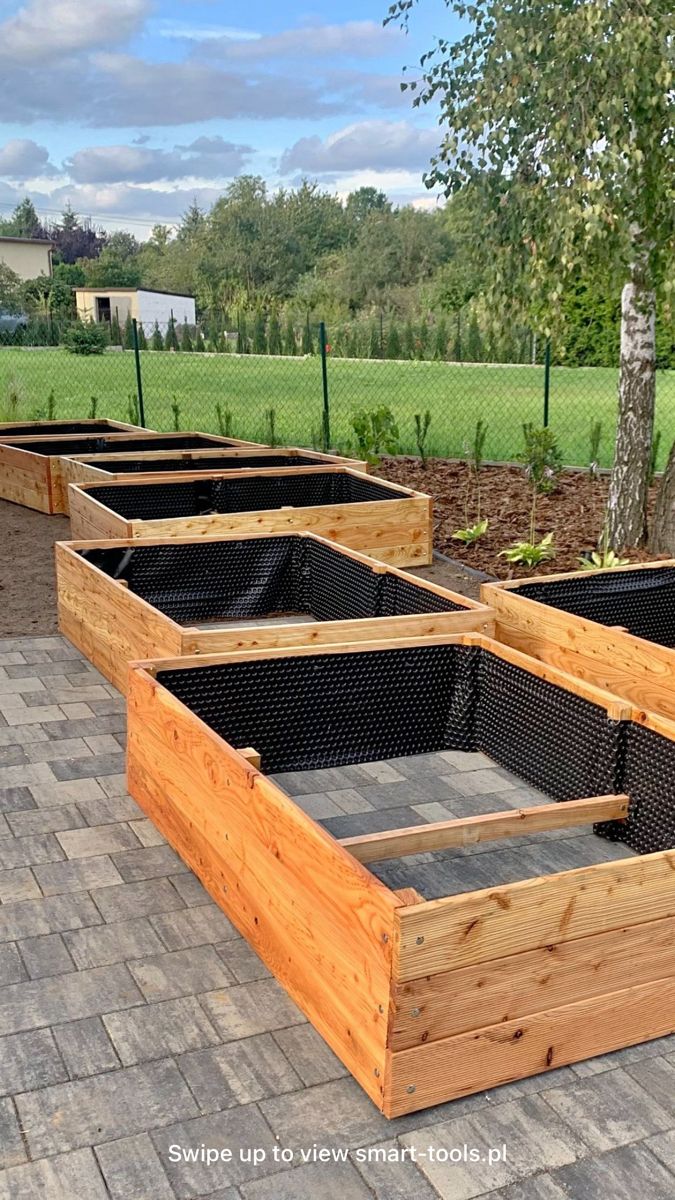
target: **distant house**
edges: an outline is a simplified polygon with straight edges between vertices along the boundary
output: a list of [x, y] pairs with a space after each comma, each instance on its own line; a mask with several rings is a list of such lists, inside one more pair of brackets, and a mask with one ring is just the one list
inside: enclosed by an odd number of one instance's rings
[[21, 281], [33, 279], [41, 275], [52, 277], [52, 259], [53, 243], [46, 240], [29, 238], [0, 236], [0, 261], [13, 271]]
[[196, 325], [195, 300], [191, 296], [155, 291], [150, 289], [78, 287], [74, 289], [78, 316], [82, 321], [111, 322], [116, 315], [121, 325], [129, 315], [143, 325], [146, 334], [150, 334], [156, 321], [162, 330], [166, 329], [172, 317], [178, 325], [185, 323], [191, 326]]

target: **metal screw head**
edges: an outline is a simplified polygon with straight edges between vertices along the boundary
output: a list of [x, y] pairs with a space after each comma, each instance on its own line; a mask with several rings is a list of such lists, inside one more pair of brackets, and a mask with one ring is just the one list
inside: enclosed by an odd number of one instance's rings
[[380, 1071], [378, 1067], [374, 1068], [374, 1076], [379, 1078], [380, 1074]]
[[416, 1090], [416, 1089], [415, 1085], [409, 1085], [406, 1090], [408, 1094], [414, 1094]]
[[419, 935], [416, 939], [416, 944], [419, 945], [423, 944], [425, 939], [424, 940], [424, 936]]
[[378, 1010], [380, 1014], [384, 1013], [384, 1007], [381, 1003], [379, 1006], [378, 1004]]
[[416, 1018], [420, 1016], [420, 1012], [421, 1012], [420, 1008], [416, 1007], [411, 1010], [410, 1016], [411, 1014], [411, 1017]]
[[382, 942], [386, 944], [389, 940], [389, 936], [387, 933], [383, 933], [382, 936]]

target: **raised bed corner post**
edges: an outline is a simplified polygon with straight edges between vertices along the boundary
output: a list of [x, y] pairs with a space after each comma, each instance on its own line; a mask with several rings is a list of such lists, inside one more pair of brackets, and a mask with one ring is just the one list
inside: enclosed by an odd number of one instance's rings
[[146, 424], [145, 419], [140, 355], [139, 348], [137, 319], [132, 317], [133, 340], [137, 387], [138, 409], [138, 413], [140, 425], [145, 428]]
[[319, 327], [319, 336], [321, 360], [322, 378], [323, 411], [322, 428], [322, 451], [328, 452], [330, 445], [330, 412], [327, 365], [327, 344], [325, 323], [321, 321]]
[[544, 401], [543, 424], [546, 429], [549, 424], [550, 392], [551, 353], [551, 341], [548, 337], [545, 347], [544, 370]]

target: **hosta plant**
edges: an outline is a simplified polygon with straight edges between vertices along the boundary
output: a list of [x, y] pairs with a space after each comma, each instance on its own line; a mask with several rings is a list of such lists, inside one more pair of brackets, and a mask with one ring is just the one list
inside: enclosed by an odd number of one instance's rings
[[553, 542], [553, 532], [546, 535], [540, 542], [526, 541], [517, 542], [500, 552], [500, 557], [504, 557], [509, 562], [515, 565], [522, 565], [530, 567], [536, 566], [545, 561], [552, 559], [555, 555], [555, 550]]
[[487, 531], [489, 523], [487, 517], [472, 525], [455, 531], [452, 535], [452, 539], [460, 541], [467, 545], [471, 545], [480, 539]]

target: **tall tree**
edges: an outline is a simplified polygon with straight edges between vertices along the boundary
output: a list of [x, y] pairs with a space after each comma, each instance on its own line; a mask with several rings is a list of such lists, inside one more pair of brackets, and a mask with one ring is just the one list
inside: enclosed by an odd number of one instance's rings
[[[675, 91], [673, 87], [673, 0], [473, 0], [472, 4], [446, 0], [447, 6], [472, 23], [469, 32], [454, 44], [445, 38], [422, 60], [422, 79], [406, 85], [416, 92], [415, 104], [437, 103], [447, 132], [428, 177], [429, 184], [440, 184], [449, 195], [469, 188], [482, 204], [481, 237], [492, 268], [492, 292], [523, 301], [541, 314], [556, 312], [567, 279], [590, 261], [611, 262], [622, 290], [618, 428], [608, 504], [608, 540], [615, 549], [638, 544], [643, 539], [653, 431], [655, 383], [655, 309], [675, 247]], [[406, 22], [417, 0], [397, 0], [388, 19]]]

